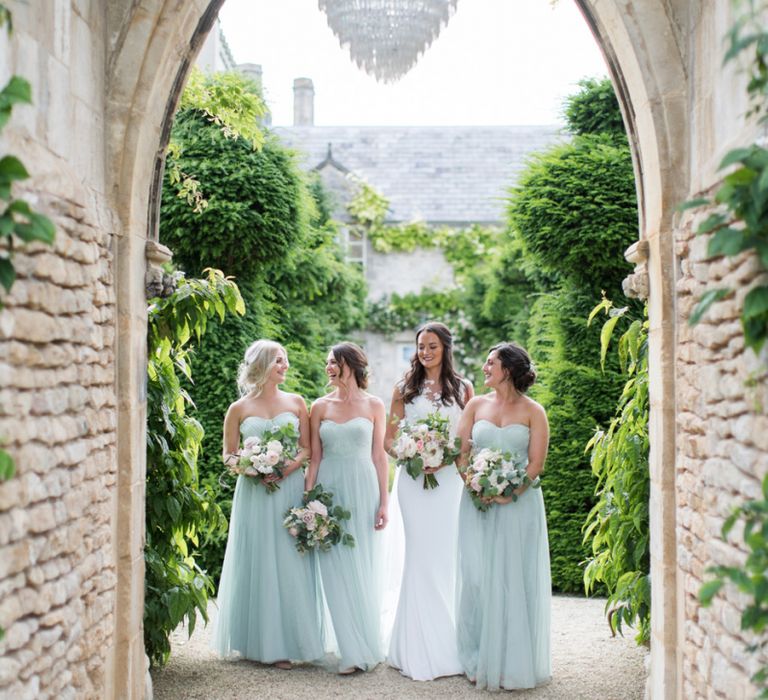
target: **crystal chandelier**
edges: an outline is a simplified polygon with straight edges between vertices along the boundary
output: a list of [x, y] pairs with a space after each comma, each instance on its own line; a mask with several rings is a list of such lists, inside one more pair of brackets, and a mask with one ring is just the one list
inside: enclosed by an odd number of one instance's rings
[[330, 27], [343, 46], [348, 47], [351, 57], [356, 64], [378, 80], [386, 82], [394, 82], [408, 72], [415, 64], [419, 57], [438, 35], [449, 20], [456, 7], [458, 0], [319, 0], [319, 7], [326, 13]]

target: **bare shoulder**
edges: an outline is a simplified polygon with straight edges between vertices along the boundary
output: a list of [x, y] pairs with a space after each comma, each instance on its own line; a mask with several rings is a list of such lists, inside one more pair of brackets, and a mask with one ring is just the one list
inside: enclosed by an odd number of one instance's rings
[[283, 392], [285, 396], [291, 404], [295, 408], [300, 411], [301, 410], [306, 409], [306, 403], [304, 399], [301, 395], [287, 392]]
[[247, 401], [246, 397], [241, 397], [241, 398], [233, 402], [228, 408], [226, 415], [227, 419], [235, 419], [239, 420], [242, 415]]
[[383, 402], [379, 397], [369, 394], [367, 398], [368, 405], [374, 413], [382, 413], [386, 411], [385, 406]]
[[488, 395], [475, 395], [466, 403], [465, 410], [471, 411], [475, 411], [481, 406], [488, 401]]
[[527, 401], [526, 403], [527, 409], [530, 413], [532, 417], [541, 418], [546, 418], [546, 411], [543, 406], [534, 400], [529, 397], [526, 397]]
[[321, 397], [312, 402], [310, 409], [310, 414], [313, 416], [323, 416], [327, 410], [328, 405], [328, 401], [327, 397]]

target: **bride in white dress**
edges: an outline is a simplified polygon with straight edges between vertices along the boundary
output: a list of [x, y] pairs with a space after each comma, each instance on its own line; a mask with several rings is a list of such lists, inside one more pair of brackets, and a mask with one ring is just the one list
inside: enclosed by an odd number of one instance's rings
[[[405, 560], [397, 612], [393, 626], [387, 662], [406, 676], [421, 681], [463, 673], [457, 650], [455, 626], [455, 588], [459, 506], [463, 483], [454, 464], [424, 470], [435, 474], [439, 487], [424, 490], [421, 476], [415, 480], [402, 470], [397, 479], [397, 495], [405, 532]], [[472, 386], [454, 371], [452, 357], [452, 335], [443, 323], [430, 322], [420, 328], [416, 336], [417, 351], [405, 379], [394, 388], [385, 445], [390, 450], [400, 422], [404, 417], [409, 423], [436, 411], [449, 418], [453, 436], [464, 405], [473, 395]]]

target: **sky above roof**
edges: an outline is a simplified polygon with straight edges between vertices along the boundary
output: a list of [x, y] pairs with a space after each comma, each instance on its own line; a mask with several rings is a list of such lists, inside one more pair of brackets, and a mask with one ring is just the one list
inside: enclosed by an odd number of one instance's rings
[[605, 63], [595, 41], [573, 0], [474, 0], [459, 0], [456, 14], [410, 72], [395, 84], [382, 84], [356, 67], [338, 42], [315, 0], [227, 0], [219, 15], [224, 33], [237, 63], [261, 63], [265, 93], [276, 125], [290, 125], [293, 118], [292, 87], [294, 77], [311, 77], [315, 90], [315, 125], [521, 125], [560, 124], [562, 100], [578, 89], [577, 83], [581, 78], [607, 75]]

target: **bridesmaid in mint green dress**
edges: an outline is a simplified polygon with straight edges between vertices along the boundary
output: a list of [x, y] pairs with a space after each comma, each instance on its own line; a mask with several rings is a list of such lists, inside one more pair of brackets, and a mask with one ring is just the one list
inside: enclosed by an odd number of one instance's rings
[[[542, 490], [525, 486], [517, 490], [517, 500], [499, 497], [492, 500], [489, 510], [482, 512], [475, 507], [466, 489], [462, 495], [459, 517], [459, 538], [457, 634], [459, 654], [466, 676], [479, 687], [491, 690], [532, 688], [551, 679], [550, 626], [551, 587], [547, 531]], [[527, 472], [532, 481], [542, 472], [548, 445], [548, 426], [545, 409], [524, 394], [535, 379], [535, 372], [526, 351], [514, 343], [503, 343], [492, 348], [483, 369], [486, 384], [493, 392], [471, 399], [463, 412], [458, 431], [464, 448], [458, 464], [463, 470], [469, 458], [469, 448], [494, 448], [528, 455]]]
[[302, 502], [304, 476], [300, 467], [309, 454], [309, 421], [306, 406], [302, 397], [279, 390], [289, 365], [285, 349], [274, 341], [258, 340], [247, 349], [238, 380], [244, 396], [229, 407], [224, 423], [223, 459], [226, 465], [235, 466], [241, 440], [288, 423], [294, 424], [300, 436], [300, 452], [286, 466], [278, 490], [271, 493], [258, 481], [242, 474], [238, 477], [233, 499], [230, 527], [217, 602], [218, 608], [212, 646], [224, 657], [242, 657], [286, 669], [291, 667], [291, 661], [314, 661], [323, 658], [322, 609], [315, 557], [298, 554], [291, 537], [282, 525], [284, 511]]
[[318, 482], [334, 494], [334, 502], [351, 511], [351, 519], [344, 524], [347, 530], [355, 539], [355, 547], [336, 545], [330, 551], [319, 553], [322, 584], [338, 649], [340, 675], [358, 670], [370, 670], [385, 659], [380, 625], [381, 607], [381, 581], [380, 532], [387, 523], [388, 488], [388, 462], [384, 447], [386, 416], [382, 400], [367, 393], [367, 360], [362, 350], [352, 343], [342, 343], [332, 348], [327, 358], [326, 372], [334, 391], [314, 402], [311, 412], [311, 460], [306, 476], [306, 489], [311, 489]]

